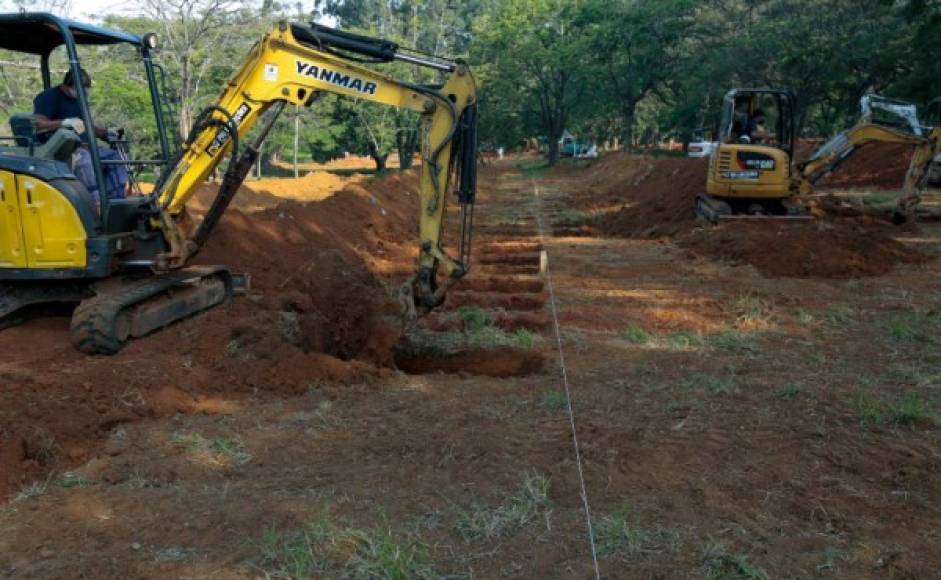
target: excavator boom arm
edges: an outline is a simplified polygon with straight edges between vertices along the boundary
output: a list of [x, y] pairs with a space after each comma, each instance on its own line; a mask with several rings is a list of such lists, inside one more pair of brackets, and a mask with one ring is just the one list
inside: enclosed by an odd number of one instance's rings
[[[476, 88], [473, 76], [464, 64], [408, 58], [402, 59], [448, 72], [445, 84], [437, 88], [400, 81], [349, 61], [355, 59], [336, 49], [350, 50], [386, 61], [396, 57], [393, 44], [320, 28], [281, 24], [254, 46], [240, 70], [233, 76], [215, 104], [200, 114], [178, 160], [164, 173], [155, 192], [160, 211], [153, 224], [162, 231], [170, 248], [155, 265], [157, 269], [179, 268], [186, 264], [208, 237], [259, 154], [258, 149], [280, 110], [287, 105], [310, 106], [321, 93], [330, 93], [420, 112], [421, 157], [420, 202], [420, 278], [425, 303], [439, 302], [434, 279], [439, 266], [454, 279], [465, 273], [470, 231], [462, 227], [461, 256], [454, 260], [442, 251], [442, 226], [452, 172], [459, 174], [458, 196], [465, 213], [473, 204], [476, 147]], [[181, 215], [197, 188], [229, 153], [232, 157], [215, 202], [195, 233], [183, 231]], [[255, 143], [245, 147], [243, 141], [265, 112], [270, 112]], [[461, 160], [452, 160], [452, 150], [463, 155]]]
[[851, 157], [862, 146], [871, 142], [892, 143], [914, 146], [914, 150], [906, 176], [902, 195], [896, 209], [896, 216], [901, 219], [907, 217], [918, 203], [926, 184], [928, 171], [934, 157], [941, 152], [941, 127], [936, 127], [923, 136], [900, 131], [892, 128], [874, 124], [865, 119], [854, 126], [840, 133], [817, 150], [809, 160], [799, 165], [793, 189], [801, 193], [809, 193], [813, 184]]

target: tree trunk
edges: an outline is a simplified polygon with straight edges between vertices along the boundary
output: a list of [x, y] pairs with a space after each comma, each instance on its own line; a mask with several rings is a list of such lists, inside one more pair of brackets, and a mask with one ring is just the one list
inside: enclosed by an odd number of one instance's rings
[[401, 131], [397, 136], [397, 151], [399, 158], [400, 170], [403, 171], [408, 169], [412, 166], [414, 153], [418, 145], [417, 140], [418, 132], [415, 130]]
[[555, 165], [560, 159], [560, 150], [557, 136], [549, 139], [548, 148], [548, 164], [551, 166]]
[[622, 111], [623, 125], [621, 138], [624, 152], [630, 152], [634, 151], [634, 128], [636, 120], [635, 114], [636, 110], [637, 102], [625, 102]]

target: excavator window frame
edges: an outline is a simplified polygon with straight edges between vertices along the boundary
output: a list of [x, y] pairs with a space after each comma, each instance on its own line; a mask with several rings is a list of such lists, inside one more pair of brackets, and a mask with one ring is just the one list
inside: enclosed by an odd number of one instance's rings
[[[740, 132], [735, 132], [735, 126], [739, 121], [738, 117], [743, 106], [748, 109], [745, 115], [750, 116], [759, 108], [767, 108], [765, 104], [769, 98], [773, 100], [775, 121], [775, 144], [757, 143], [753, 145], [772, 147], [787, 152], [792, 159], [796, 138], [796, 114], [795, 107], [796, 97], [792, 91], [785, 89], [760, 88], [762, 89], [735, 89], [728, 92], [724, 98], [720, 123], [720, 137], [722, 143], [738, 143]], [[772, 116], [766, 111], [768, 117]]]
[[[123, 44], [131, 45], [138, 51], [145, 71], [160, 144], [161, 158], [152, 160], [131, 160], [130, 164], [145, 164], [165, 167], [169, 162], [171, 155], [164, 112], [163, 98], [155, 71], [156, 67], [150, 47], [140, 36], [77, 22], [46, 13], [9, 13], [0, 15], [0, 47], [11, 51], [39, 56], [43, 90], [52, 87], [52, 81], [49, 60], [51, 53], [59, 47], [64, 47], [71, 71], [76, 78], [80, 78], [81, 60], [78, 49], [79, 45], [97, 46]], [[89, 139], [87, 143], [92, 162], [96, 180], [100, 185], [105, 184], [103, 166], [97, 139]], [[75, 87], [86, 128], [94, 125], [87, 92], [80, 82]], [[108, 224], [109, 199], [107, 195], [101, 195], [100, 224]]]

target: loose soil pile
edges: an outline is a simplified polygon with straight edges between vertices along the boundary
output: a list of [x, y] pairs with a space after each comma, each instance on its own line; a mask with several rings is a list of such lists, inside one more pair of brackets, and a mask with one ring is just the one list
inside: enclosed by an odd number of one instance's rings
[[[75, 351], [68, 342], [68, 316], [38, 319], [0, 333], [0, 346], [6, 354], [0, 365], [0, 498], [53, 470], [60, 471], [92, 457], [118, 424], [175, 412], [203, 412], [261, 391], [287, 394], [302, 393], [321, 382], [354, 383], [392, 372], [393, 347], [400, 335], [399, 307], [390, 288], [404, 281], [415, 257], [416, 177], [406, 173], [355, 186], [313, 203], [288, 202], [257, 213], [230, 210], [198, 260], [205, 264], [221, 263], [252, 278], [252, 292], [189, 322], [178, 324], [130, 345], [116, 357], [87, 357]], [[163, 404], [167, 392], [175, 394], [173, 404]]]
[[[695, 196], [705, 191], [708, 161], [704, 159], [647, 157], [614, 153], [588, 169], [587, 187], [566, 201], [570, 207], [591, 213], [592, 217], [576, 228], [556, 227], [556, 233], [635, 238], [673, 237], [684, 248], [703, 256], [736, 264], [751, 264], [766, 276], [842, 278], [884, 274], [897, 264], [921, 263], [927, 260], [926, 256], [894, 239], [902, 230], [890, 224], [885, 216], [873, 217], [875, 209], [862, 207], [854, 212], [834, 211], [815, 223], [732, 223], [714, 227], [697, 220], [693, 211]], [[821, 183], [828, 186], [881, 188], [901, 185], [911, 154], [909, 146], [868, 145]], [[852, 220], [845, 216], [856, 213]]]
[[895, 240], [892, 236], [899, 233], [888, 223], [862, 218], [858, 220], [842, 220], [833, 222], [787, 223], [733, 223], [712, 227], [699, 228], [679, 237], [677, 242], [692, 253], [735, 264], [750, 264], [765, 276], [831, 278], [851, 278], [887, 274], [896, 264], [916, 264], [928, 261], [928, 257]]
[[[897, 191], [901, 189], [910, 163], [913, 150], [911, 146], [885, 143], [871, 143], [863, 146], [833, 172], [817, 183], [817, 189], [850, 188], [884, 189]], [[804, 156], [798, 155], [798, 159], [809, 156], [814, 149], [809, 148]]]

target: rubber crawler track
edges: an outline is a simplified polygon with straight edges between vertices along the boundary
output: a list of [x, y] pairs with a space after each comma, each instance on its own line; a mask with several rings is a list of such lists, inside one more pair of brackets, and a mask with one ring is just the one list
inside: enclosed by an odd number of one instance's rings
[[[87, 354], [113, 355], [120, 351], [126, 342], [119, 339], [115, 333], [115, 321], [122, 310], [141, 303], [189, 280], [219, 276], [226, 282], [227, 292], [226, 300], [232, 295], [232, 285], [230, 275], [226, 270], [220, 269], [196, 274], [192, 272], [183, 272], [132, 282], [113, 291], [107, 291], [81, 302], [74, 312], [71, 323], [71, 343], [80, 351]], [[168, 324], [197, 313], [190, 312], [183, 316], [168, 322]]]

